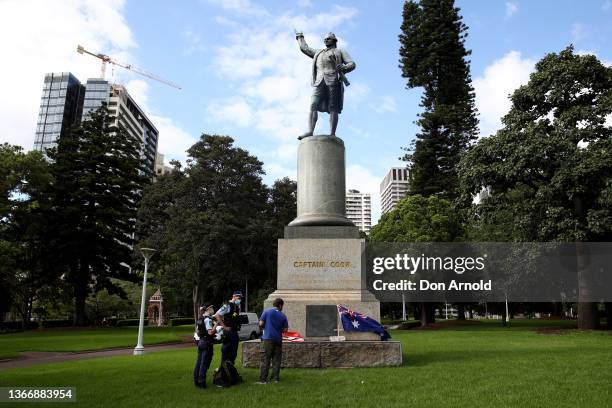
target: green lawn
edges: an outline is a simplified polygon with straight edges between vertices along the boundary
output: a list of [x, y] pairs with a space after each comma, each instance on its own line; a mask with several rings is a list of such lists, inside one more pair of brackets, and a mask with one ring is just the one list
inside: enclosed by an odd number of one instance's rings
[[[255, 385], [258, 373], [256, 369], [239, 369], [247, 383], [228, 389], [209, 388], [203, 391], [192, 387], [192, 372], [196, 351], [191, 348], [145, 355], [95, 359], [0, 371], [0, 386], [69, 386], [77, 388], [77, 406], [148, 407], [301, 407], [489, 407], [493, 406], [540, 407], [609, 407], [612, 401], [612, 336], [606, 332], [572, 332], [561, 334], [540, 334], [533, 330], [534, 321], [516, 322], [508, 330], [492, 322], [470, 325], [456, 329], [392, 331], [393, 340], [402, 340], [404, 352], [404, 366], [395, 368], [363, 369], [286, 369], [281, 372], [281, 384]], [[219, 351], [217, 347], [213, 367], [218, 365]], [[543, 322], [551, 327], [560, 323]]]
[[[109, 348], [136, 346], [138, 327], [125, 327], [123, 328], [98, 328], [78, 329], [64, 328], [27, 331], [0, 335], [0, 359], [16, 357], [22, 351], [82, 351]], [[150, 344], [174, 342], [180, 342], [180, 335], [188, 335], [193, 332], [193, 326], [180, 326], [178, 327], [145, 327], [144, 336], [145, 344]]]

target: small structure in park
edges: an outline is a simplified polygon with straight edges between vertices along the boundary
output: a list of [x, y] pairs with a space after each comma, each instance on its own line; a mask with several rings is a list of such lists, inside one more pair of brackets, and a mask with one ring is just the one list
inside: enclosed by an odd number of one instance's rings
[[166, 321], [164, 317], [163, 310], [163, 297], [159, 287], [149, 300], [149, 305], [147, 310], [148, 326], [160, 326], [165, 325]]

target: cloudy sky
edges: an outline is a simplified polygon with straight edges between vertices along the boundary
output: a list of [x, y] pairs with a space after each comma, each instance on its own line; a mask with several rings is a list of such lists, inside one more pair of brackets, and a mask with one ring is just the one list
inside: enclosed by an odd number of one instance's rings
[[[398, 37], [403, 1], [315, 1], [196, 0], [179, 2], [134, 0], [0, 0], [0, 77], [4, 78], [0, 110], [0, 140], [31, 149], [44, 73], [70, 70], [81, 80], [99, 76], [98, 60], [75, 53], [77, 44], [147, 70], [182, 85], [181, 91], [116, 68], [107, 70], [107, 78], [124, 84], [160, 130], [159, 150], [169, 159], [185, 160], [185, 151], [203, 133], [232, 135], [238, 144], [265, 162], [267, 184], [286, 175], [295, 179], [296, 136], [305, 131], [310, 94], [310, 59], [299, 52], [292, 29], [303, 30], [311, 47], [321, 47], [324, 34], [333, 30], [358, 66], [349, 76], [352, 85], [345, 91], [345, 106], [337, 133], [347, 145], [347, 187], [372, 193], [375, 223], [379, 214], [379, 183], [391, 166], [400, 165], [401, 146], [408, 146], [417, 130], [413, 123], [419, 110], [420, 90], [406, 90], [398, 65]], [[490, 134], [500, 127], [500, 118], [509, 110], [508, 93], [527, 81], [535, 63], [548, 52], [558, 52], [573, 42], [578, 52], [593, 53], [608, 64], [612, 61], [612, 0], [466, 1], [456, 1], [469, 28], [467, 47], [472, 50], [471, 70], [476, 92], [482, 137]], [[320, 115], [317, 132], [328, 132], [327, 115]]]

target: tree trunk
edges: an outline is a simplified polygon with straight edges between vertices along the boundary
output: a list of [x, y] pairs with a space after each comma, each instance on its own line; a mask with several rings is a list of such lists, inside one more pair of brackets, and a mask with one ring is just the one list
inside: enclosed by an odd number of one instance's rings
[[576, 257], [579, 293], [579, 301], [577, 305], [578, 323], [578, 328], [590, 330], [599, 328], [599, 318], [597, 310], [597, 303], [587, 301], [591, 299], [591, 286], [592, 284], [590, 274], [589, 256], [583, 242], [576, 242]]
[[194, 317], [196, 321], [199, 317], [199, 309], [203, 304], [204, 299], [203, 298], [204, 294], [203, 287], [201, 283], [197, 283], [193, 288], [192, 292], [192, 296]]
[[608, 330], [612, 330], [612, 302], [606, 302], [607, 303], [604, 303], [605, 308], [606, 322], [607, 320], [606, 329]]
[[85, 306], [86, 302], [86, 289], [81, 288], [77, 288], [75, 292], [75, 313], [73, 323], [74, 326], [85, 326], [86, 322]]
[[457, 320], [461, 320], [465, 321], [466, 320], [465, 311], [465, 304], [463, 303], [457, 303]]
[[431, 324], [435, 323], [435, 304], [433, 303], [425, 303], [425, 309], [427, 310], [426, 315], [426, 322], [427, 324]]
[[507, 316], [506, 311], [505, 304], [502, 304], [502, 322], [501, 322], [503, 327], [506, 327], [507, 325]]
[[563, 316], [563, 304], [560, 302], [553, 302], [553, 314], [552, 312], [553, 317], [557, 317], [559, 318]]
[[420, 317], [421, 327], [423, 327], [427, 326], [427, 311], [426, 304], [424, 303], [420, 303], [419, 307]]
[[430, 303], [426, 303], [422, 302], [421, 304], [420, 302], [420, 311], [421, 327], [424, 327], [432, 323], [435, 323], [435, 318], [434, 314], [435, 312], [434, 304]]
[[599, 329], [599, 318], [597, 308], [597, 303], [593, 302], [580, 302], [577, 304], [578, 324], [578, 328], [588, 330], [595, 329]]

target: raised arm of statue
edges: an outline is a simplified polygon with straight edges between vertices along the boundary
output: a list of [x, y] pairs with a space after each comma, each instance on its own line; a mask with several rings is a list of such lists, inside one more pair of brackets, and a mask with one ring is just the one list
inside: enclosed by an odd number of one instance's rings
[[300, 47], [300, 49], [303, 53], [311, 58], [313, 58], [317, 51], [317, 50], [310, 47], [309, 47], [304, 38], [303, 33], [299, 32], [296, 31], [296, 38]]

